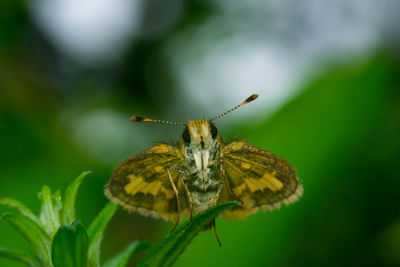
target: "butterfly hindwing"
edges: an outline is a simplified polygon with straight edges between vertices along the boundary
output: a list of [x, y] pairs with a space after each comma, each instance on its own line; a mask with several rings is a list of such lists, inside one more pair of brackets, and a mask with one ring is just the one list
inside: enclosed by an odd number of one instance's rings
[[255, 147], [242, 140], [238, 140], [230, 143], [223, 147], [223, 161], [221, 171], [226, 180], [226, 191], [225, 195], [230, 195], [232, 199], [236, 199], [241, 201], [243, 205], [232, 210], [228, 211], [223, 214], [224, 218], [239, 219], [256, 212], [260, 209], [266, 210], [278, 208], [282, 202], [288, 204], [295, 201], [302, 193], [302, 188], [295, 171], [285, 160], [280, 158], [269, 152]]

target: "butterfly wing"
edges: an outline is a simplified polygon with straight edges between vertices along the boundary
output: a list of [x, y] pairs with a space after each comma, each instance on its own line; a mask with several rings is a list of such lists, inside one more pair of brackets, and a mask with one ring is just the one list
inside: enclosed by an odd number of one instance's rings
[[242, 140], [238, 140], [230, 143], [223, 147], [223, 161], [221, 171], [223, 176], [226, 181], [226, 189], [225, 196], [242, 201], [243, 206], [224, 212], [223, 217], [233, 219], [240, 219], [256, 212], [260, 209], [265, 210], [269, 210], [278, 208], [282, 202], [288, 204], [297, 200], [302, 195], [302, 187], [294, 169], [284, 160], [267, 151], [255, 147]]
[[105, 194], [114, 202], [121, 205], [124, 208], [129, 211], [137, 212], [143, 215], [167, 220], [176, 221], [178, 214], [176, 195], [171, 184], [167, 170], [168, 168], [173, 181], [178, 190], [182, 217], [186, 217], [187, 212], [185, 212], [187, 202], [183, 187], [180, 180], [180, 173], [170, 168], [172, 166], [179, 167], [183, 160], [178, 148], [167, 144], [157, 144], [147, 150], [133, 156], [124, 162], [113, 171], [111, 179], [105, 189]]

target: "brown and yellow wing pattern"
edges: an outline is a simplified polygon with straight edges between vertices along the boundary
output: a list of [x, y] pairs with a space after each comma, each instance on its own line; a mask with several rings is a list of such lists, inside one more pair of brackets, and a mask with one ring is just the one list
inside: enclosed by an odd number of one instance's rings
[[181, 216], [186, 218], [188, 211], [185, 212], [187, 200], [181, 182], [180, 173], [172, 169], [168, 168], [172, 166], [179, 167], [183, 160], [178, 148], [167, 144], [158, 144], [146, 150], [133, 156], [124, 162], [113, 171], [111, 179], [105, 190], [105, 194], [114, 202], [119, 204], [129, 211], [134, 211], [146, 216], [151, 216], [157, 218], [162, 218], [166, 220], [175, 221], [178, 215], [177, 206], [177, 200], [167, 172], [169, 170], [175, 185], [178, 189], [181, 206]]
[[265, 210], [269, 210], [278, 208], [282, 202], [288, 204], [297, 200], [301, 195], [303, 190], [295, 171], [285, 160], [280, 158], [269, 152], [255, 147], [242, 140], [238, 140], [230, 143], [223, 147], [223, 155], [222, 176], [227, 180], [226, 191], [225, 195], [234, 199], [240, 200], [244, 205], [225, 212], [224, 211], [223, 217], [233, 219], [240, 219], [256, 212], [260, 209]]

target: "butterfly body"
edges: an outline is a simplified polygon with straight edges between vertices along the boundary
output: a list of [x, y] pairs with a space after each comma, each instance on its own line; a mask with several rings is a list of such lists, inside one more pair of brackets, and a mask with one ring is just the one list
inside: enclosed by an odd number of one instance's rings
[[222, 189], [223, 182], [217, 174], [220, 163], [220, 150], [221, 144], [214, 125], [206, 119], [195, 121], [190, 121], [185, 129], [181, 140], [183, 147], [186, 165], [186, 175], [184, 175], [183, 182], [187, 187], [187, 196], [192, 205], [193, 213], [196, 214], [216, 204]]

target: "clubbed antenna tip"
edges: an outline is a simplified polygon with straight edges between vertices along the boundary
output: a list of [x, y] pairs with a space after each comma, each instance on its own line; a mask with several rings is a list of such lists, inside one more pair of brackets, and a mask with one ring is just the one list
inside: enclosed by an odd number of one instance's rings
[[161, 120], [157, 120], [148, 118], [144, 118], [139, 116], [132, 116], [130, 119], [131, 121], [136, 122], [153, 122], [166, 124], [175, 125], [186, 125], [185, 123], [175, 122], [165, 121]]
[[259, 95], [255, 94], [253, 94], [240, 104], [229, 110], [221, 114], [210, 120], [211, 121], [212, 121], [226, 115], [231, 112], [244, 105], [251, 102], [256, 99], [257, 99]]
[[243, 103], [240, 104], [240, 106], [248, 103], [258, 98], [259, 95], [258, 94], [254, 94], [252, 95], [246, 99]]
[[141, 122], [152, 121], [151, 119], [145, 118], [138, 116], [132, 116], [130, 119], [131, 121], [136, 122]]

